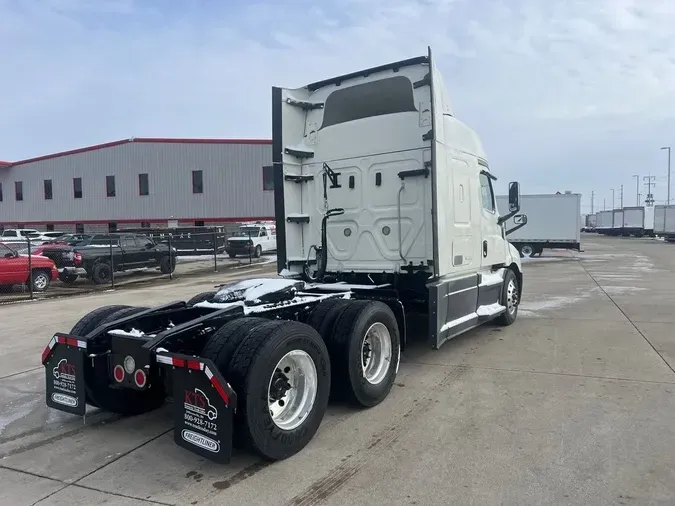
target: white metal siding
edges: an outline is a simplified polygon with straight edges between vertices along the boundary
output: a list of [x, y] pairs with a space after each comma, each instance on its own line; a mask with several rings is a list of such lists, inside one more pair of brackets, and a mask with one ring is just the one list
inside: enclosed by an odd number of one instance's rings
[[623, 228], [644, 228], [644, 208], [623, 208]]
[[[0, 224], [33, 223], [102, 222], [115, 221], [119, 222], [164, 221], [172, 217], [179, 220], [224, 219], [270, 217], [274, 216], [274, 202], [273, 191], [263, 191], [263, 166], [271, 164], [271, 144], [166, 143], [132, 142], [125, 144], [46, 159], [0, 169], [3, 197], [0, 207]], [[192, 194], [191, 170], [202, 170], [204, 194]], [[146, 196], [139, 196], [138, 177], [139, 173], [148, 173], [150, 194]], [[106, 175], [115, 175], [116, 197], [106, 198]], [[83, 199], [73, 198], [73, 177], [82, 177]], [[53, 199], [45, 201], [43, 191], [44, 179], [52, 179]], [[23, 181], [23, 202], [15, 202], [14, 181]]]

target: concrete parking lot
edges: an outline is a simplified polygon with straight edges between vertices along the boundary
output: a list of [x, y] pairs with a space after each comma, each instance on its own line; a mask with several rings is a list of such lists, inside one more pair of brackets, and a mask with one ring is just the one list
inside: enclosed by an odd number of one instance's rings
[[[147, 304], [186, 298], [208, 288], [215, 279], [192, 279], [174, 284], [0, 307], [0, 483], [0, 504], [23, 505], [159, 504], [212, 505], [410, 505], [675, 504], [675, 264], [675, 246], [648, 239], [607, 238], [584, 236], [582, 253], [546, 253], [543, 258], [525, 262], [525, 293], [517, 323], [507, 328], [484, 326], [455, 339], [436, 352], [414, 342], [404, 355], [395, 388], [384, 403], [368, 411], [333, 404], [316, 437], [304, 451], [283, 462], [267, 464], [248, 454], [237, 454], [229, 466], [216, 465], [174, 445], [170, 414], [166, 409], [126, 420], [94, 410], [83, 420], [48, 410], [44, 404], [44, 372], [38, 359], [52, 331], [67, 331], [84, 313], [103, 304]], [[271, 266], [256, 266], [258, 276]], [[252, 274], [240, 271], [229, 276]]]

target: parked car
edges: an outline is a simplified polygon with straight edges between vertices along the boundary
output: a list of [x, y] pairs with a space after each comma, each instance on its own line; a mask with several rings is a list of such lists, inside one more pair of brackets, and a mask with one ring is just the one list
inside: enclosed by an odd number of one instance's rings
[[64, 236], [69, 235], [65, 232], [59, 231], [48, 231], [44, 232], [39, 232], [39, 240], [47, 242], [57, 240], [63, 237]]
[[75, 252], [81, 254], [82, 260], [82, 266], [86, 271], [86, 276], [98, 284], [104, 284], [110, 282], [113, 272], [117, 272], [145, 268], [158, 268], [164, 275], [174, 271], [176, 263], [176, 249], [172, 247], [170, 251], [168, 245], [155, 242], [143, 234], [134, 234], [117, 233], [92, 235], [76, 243], [73, 247]]
[[8, 286], [31, 283], [33, 291], [43, 292], [50, 286], [52, 280], [58, 279], [59, 273], [53, 260], [47, 257], [39, 255], [31, 256], [21, 254], [16, 250], [5, 244], [0, 243], [0, 286]]
[[38, 245], [43, 242], [40, 237], [40, 231], [33, 229], [4, 229], [0, 235], [0, 240], [4, 243], [14, 243], [19, 245], [19, 246], [28, 244], [28, 239], [30, 238], [32, 244]]
[[[73, 247], [63, 244], [58, 244], [46, 243], [30, 249], [30, 254], [36, 256], [43, 256], [53, 260], [59, 273], [59, 280], [64, 283], [71, 284], [75, 282], [79, 276], [86, 276], [86, 271], [82, 265], [82, 256], [80, 252], [75, 252]], [[18, 250], [21, 255], [28, 255], [28, 248]]]
[[241, 224], [237, 232], [232, 237], [228, 238], [225, 250], [232, 259], [239, 255], [252, 256], [258, 259], [265, 252], [276, 251], [277, 247], [276, 232], [276, 226], [274, 222], [255, 222]]

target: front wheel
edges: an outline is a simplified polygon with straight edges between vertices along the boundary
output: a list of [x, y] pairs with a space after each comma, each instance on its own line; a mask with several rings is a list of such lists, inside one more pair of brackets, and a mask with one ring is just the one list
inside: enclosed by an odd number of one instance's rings
[[33, 270], [30, 281], [32, 285], [32, 290], [36, 292], [42, 292], [46, 290], [49, 286], [51, 282], [51, 277], [49, 272], [42, 270]]
[[511, 325], [517, 318], [518, 307], [520, 296], [517, 279], [514, 271], [510, 269], [506, 269], [500, 300], [500, 304], [506, 307], [506, 311], [496, 318], [495, 322], [500, 325], [505, 326]]
[[331, 368], [327, 348], [316, 330], [305, 324], [294, 321], [277, 321], [257, 325], [254, 332], [249, 332], [233, 354], [229, 367], [229, 378], [232, 386], [239, 395], [235, 427], [241, 438], [256, 452], [267, 460], [281, 460], [296, 454], [306, 446], [315, 434], [326, 412], [330, 390]]
[[255, 246], [254, 257], [259, 259], [262, 254], [262, 249], [260, 245]]

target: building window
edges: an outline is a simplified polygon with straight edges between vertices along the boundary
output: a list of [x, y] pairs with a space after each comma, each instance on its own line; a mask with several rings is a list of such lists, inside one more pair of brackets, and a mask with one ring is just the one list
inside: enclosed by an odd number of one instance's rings
[[73, 179], [73, 186], [74, 198], [77, 199], [81, 199], [83, 195], [82, 186], [82, 178], [78, 177], [74, 178]]
[[2, 183], [0, 183], [0, 202], [4, 201], [3, 200]]
[[46, 224], [46, 230], [49, 231], [54, 231], [54, 224]]
[[76, 223], [75, 226], [76, 235], [77, 234], [84, 234], [84, 224], [80, 223]]
[[195, 227], [203, 227], [205, 226], [205, 222], [202, 220], [198, 220], [193, 223], [195, 223]]
[[106, 193], [107, 197], [115, 197], [115, 176], [108, 175], [110, 176], [106, 176]]
[[52, 180], [47, 179], [49, 180], [44, 180], [44, 196], [45, 200], [52, 200], [53, 196], [52, 191]]
[[150, 195], [149, 194], [149, 177], [147, 173], [141, 173], [143, 174], [139, 174], [139, 195], [144, 196]]
[[274, 190], [274, 170], [273, 166], [262, 166], [263, 174], [263, 191], [270, 191]]
[[113, 233], [117, 232], [117, 222], [109, 222], [108, 225], [108, 231], [109, 233]]
[[193, 170], [192, 173], [192, 190], [193, 194], [203, 194], [203, 174], [201, 170]]
[[16, 181], [15, 184], [15, 195], [16, 201], [23, 201], [23, 186], [22, 181]]

